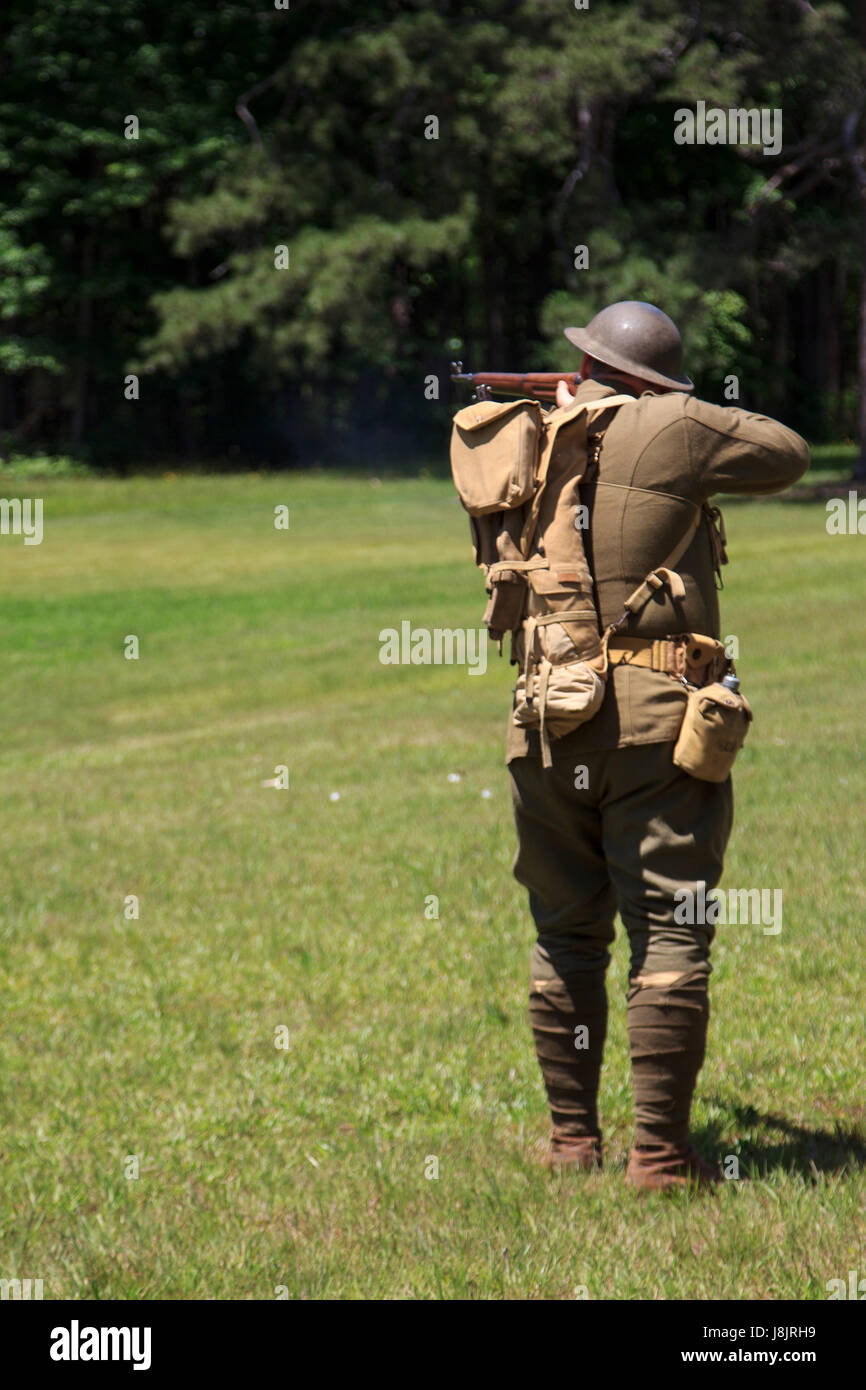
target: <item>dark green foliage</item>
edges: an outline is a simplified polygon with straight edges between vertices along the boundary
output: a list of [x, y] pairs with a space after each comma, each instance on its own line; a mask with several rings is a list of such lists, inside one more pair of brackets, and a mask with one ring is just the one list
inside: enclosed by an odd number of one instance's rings
[[[60, 9], [44, 0], [15, 0], [6, 8], [0, 96], [0, 383], [0, 424], [10, 448], [39, 443], [127, 461], [162, 452], [304, 463], [442, 446], [450, 408], [448, 359], [459, 355], [474, 368], [575, 367], [560, 331], [618, 297], [654, 299], [682, 323], [690, 370], [703, 394], [722, 401], [726, 375], [739, 377], [741, 403], [777, 412], [816, 438], [855, 432], [861, 236], [858, 196], [862, 51], [844, 6], [751, 0], [683, 6], [675, 0], [622, 0], [571, 10], [559, 0], [477, 0], [473, 5], [297, 0], [285, 11], [232, 0], [215, 7], [163, 0], [72, 0]], [[709, 105], [782, 108], [785, 147], [775, 159], [751, 147], [674, 144], [674, 112], [701, 100]], [[141, 375], [141, 399], [123, 400], [127, 372]], [[138, 116], [139, 140], [124, 139], [124, 119]], [[440, 380], [440, 402], [425, 399], [430, 374]], [[574, 268], [579, 245], [589, 247], [589, 269]]]

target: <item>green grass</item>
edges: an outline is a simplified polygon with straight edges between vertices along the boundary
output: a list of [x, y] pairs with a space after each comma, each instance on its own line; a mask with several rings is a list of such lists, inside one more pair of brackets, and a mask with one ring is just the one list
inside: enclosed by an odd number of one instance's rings
[[[739, 667], [757, 722], [735, 772], [737, 819], [722, 885], [782, 887], [785, 927], [777, 937], [748, 926], [718, 929], [710, 1045], [694, 1111], [695, 1136], [709, 1155], [739, 1155], [742, 1177], [709, 1201], [634, 1197], [622, 1183], [632, 1121], [624, 1023], [626, 947], [620, 930], [610, 977], [611, 1021], [601, 1101], [609, 1163], [605, 1175], [552, 1180], [536, 1167], [548, 1121], [524, 1011], [531, 919], [509, 869], [514, 846], [502, 745], [512, 673], [505, 659], [476, 679], [459, 667], [382, 667], [377, 656], [384, 626], [479, 626], [482, 585], [471, 564], [466, 519], [448, 484], [435, 480], [252, 476], [114, 480], [41, 479], [46, 538], [39, 548], [2, 536], [3, 790], [4, 891], [0, 910], [4, 1019], [0, 1137], [0, 1276], [43, 1278], [46, 1298], [272, 1298], [280, 1285], [293, 1297], [571, 1298], [584, 1286], [591, 1298], [825, 1298], [827, 1280], [866, 1270], [864, 1050], [864, 564], [866, 537], [828, 537], [822, 502], [736, 504], [727, 510], [730, 551], [721, 631], [739, 636]], [[281, 764], [290, 767], [289, 791], [262, 787]], [[273, 507], [290, 505], [290, 531], [274, 530]], [[122, 658], [126, 635], [138, 635], [140, 660]], [[128, 894], [140, 898], [139, 920], [123, 917]], [[439, 920], [425, 919], [427, 896], [439, 897]], [[278, 1027], [288, 1028], [288, 1050], [274, 1047]]]

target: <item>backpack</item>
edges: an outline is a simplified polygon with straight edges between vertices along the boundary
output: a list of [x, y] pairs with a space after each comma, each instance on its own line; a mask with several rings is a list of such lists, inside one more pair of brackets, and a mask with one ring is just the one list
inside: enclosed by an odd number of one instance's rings
[[[580, 486], [589, 462], [587, 427], [592, 414], [636, 403], [632, 395], [614, 395], [544, 413], [536, 400], [479, 401], [459, 411], [454, 418], [450, 453], [453, 480], [470, 520], [476, 564], [484, 571], [488, 600], [483, 621], [500, 645], [506, 631], [512, 634], [512, 660], [519, 668], [513, 717], [518, 726], [539, 729], [544, 767], [552, 766], [549, 740], [569, 733], [593, 717], [603, 701], [608, 671], [607, 643], [613, 628], [602, 634], [583, 538]], [[673, 552], [629, 598], [624, 616], [640, 607], [662, 583], [670, 582], [675, 591], [683, 591], [682, 580], [669, 569], [684, 553], [702, 516], [699, 506], [687, 532]], [[550, 465], [559, 448], [568, 448], [570, 468], [548, 485]], [[543, 535], [537, 534], [543, 501], [547, 517]]]

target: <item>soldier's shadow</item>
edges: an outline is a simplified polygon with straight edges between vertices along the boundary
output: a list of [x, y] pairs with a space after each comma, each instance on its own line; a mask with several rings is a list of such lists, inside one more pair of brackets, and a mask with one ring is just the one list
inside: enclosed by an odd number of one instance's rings
[[734, 1117], [737, 1127], [749, 1132], [748, 1137], [739, 1142], [736, 1151], [744, 1177], [762, 1178], [776, 1169], [814, 1179], [823, 1174], [842, 1174], [866, 1168], [866, 1136], [861, 1129], [840, 1125], [828, 1129], [805, 1127], [775, 1113], [762, 1113], [753, 1106], [741, 1105], [721, 1096], [712, 1096], [712, 1100], [725, 1112], [724, 1116], [696, 1128], [694, 1132], [699, 1150], [720, 1164], [733, 1152], [729, 1139], [723, 1141], [722, 1134], [730, 1135], [730, 1116]]

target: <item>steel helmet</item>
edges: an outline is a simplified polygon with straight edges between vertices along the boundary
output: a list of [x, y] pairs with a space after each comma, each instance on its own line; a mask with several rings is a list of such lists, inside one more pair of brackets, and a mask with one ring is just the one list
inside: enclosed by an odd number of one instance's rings
[[682, 373], [682, 340], [675, 323], [656, 306], [642, 301], [621, 301], [608, 306], [595, 315], [587, 326], [566, 328], [564, 332], [569, 341], [585, 353], [604, 364], [624, 371], [656, 384], [688, 391], [694, 390], [692, 381]]

